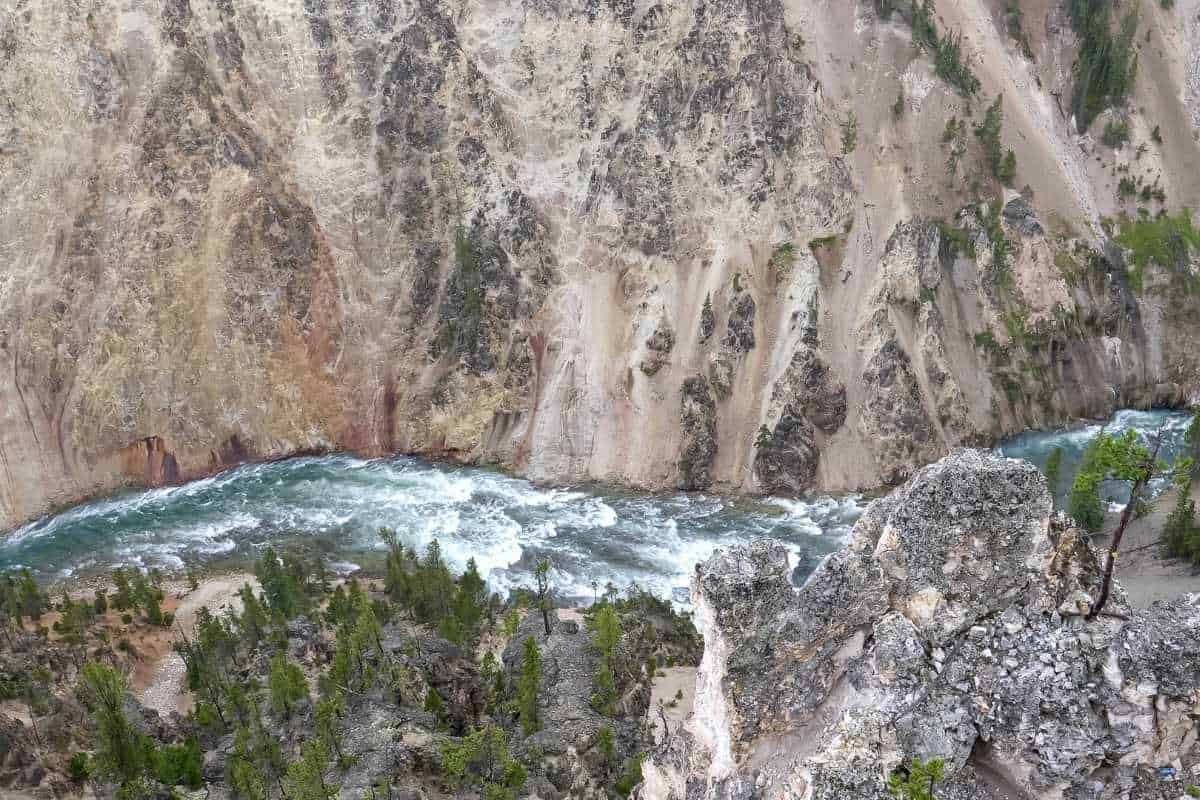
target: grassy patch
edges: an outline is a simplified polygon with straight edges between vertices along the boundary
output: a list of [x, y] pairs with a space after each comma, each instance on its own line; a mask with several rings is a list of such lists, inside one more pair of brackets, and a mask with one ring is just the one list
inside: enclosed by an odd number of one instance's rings
[[1118, 220], [1119, 232], [1115, 238], [1120, 245], [1130, 251], [1131, 270], [1129, 274], [1131, 287], [1138, 294], [1143, 288], [1143, 273], [1146, 266], [1152, 262], [1164, 268], [1169, 268], [1189, 258], [1191, 251], [1200, 251], [1200, 232], [1193, 225], [1190, 209], [1182, 209], [1173, 217], [1164, 213], [1156, 217], [1145, 216], [1134, 219], [1124, 215]]

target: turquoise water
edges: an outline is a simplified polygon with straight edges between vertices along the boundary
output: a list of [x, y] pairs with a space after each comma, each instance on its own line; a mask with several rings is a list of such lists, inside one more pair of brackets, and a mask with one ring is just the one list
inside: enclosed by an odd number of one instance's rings
[[[820, 557], [840, 545], [862, 510], [857, 497], [747, 500], [692, 494], [643, 494], [593, 488], [543, 488], [487, 470], [436, 464], [408, 457], [370, 460], [330, 455], [246, 466], [182, 486], [126, 493], [84, 504], [25, 526], [0, 539], [0, 570], [26, 565], [47, 581], [78, 577], [124, 565], [178, 571], [188, 565], [237, 565], [254, 559], [267, 543], [283, 543], [320, 553], [338, 569], [346, 572], [379, 556], [379, 528], [392, 527], [409, 544], [420, 549], [436, 537], [450, 561], [460, 570], [472, 555], [495, 590], [503, 591], [528, 581], [532, 565], [545, 556], [552, 561], [555, 584], [566, 599], [592, 597], [591, 583], [639, 584], [661, 596], [684, 599], [690, 571], [714, 549], [767, 536], [785, 541], [796, 556], [797, 578], [810, 571]], [[1064, 488], [1087, 443], [1101, 428], [1097, 423], [1058, 431], [1023, 434], [998, 448], [1005, 454], [1043, 464], [1054, 446], [1064, 447]], [[1165, 425], [1167, 458], [1177, 451], [1189, 418], [1180, 413], [1122, 411], [1108, 425], [1151, 432]]]
[[441, 465], [408, 457], [370, 460], [328, 455], [246, 466], [186, 485], [125, 494], [79, 506], [20, 528], [0, 542], [0, 569], [27, 566], [47, 580], [76, 577], [125, 565], [176, 571], [190, 564], [250, 561], [269, 542], [301, 546], [325, 554], [335, 568], [349, 571], [380, 553], [379, 528], [394, 528], [405, 542], [420, 549], [437, 537], [447, 558], [460, 570], [472, 555], [495, 590], [502, 591], [529, 581], [532, 567], [543, 556], [551, 560], [556, 589], [566, 598], [591, 598], [591, 581], [624, 587], [633, 582], [664, 597], [684, 598], [691, 568], [716, 548], [769, 535], [788, 543], [804, 571], [842, 541], [861, 511], [855, 497], [755, 501], [689, 494], [642, 494], [594, 489], [551, 489], [482, 469]]
[[[1071, 480], [1090, 441], [1104, 428], [1110, 433], [1134, 429], [1144, 437], [1150, 437], [1162, 430], [1163, 440], [1160, 457], [1169, 462], [1173, 461], [1181, 451], [1185, 434], [1192, 418], [1190, 412], [1121, 410], [1105, 423], [1094, 422], [1052, 431], [1041, 431], [1024, 433], [1002, 444], [998, 450], [1006, 456], [1026, 459], [1043, 469], [1054, 447], [1060, 447], [1063, 452], [1061, 476], [1056, 493], [1061, 505], [1069, 492]], [[1102, 489], [1103, 495], [1114, 503], [1123, 504], [1128, 500], [1128, 488], [1115, 484], [1107, 484]], [[1160, 481], [1153, 489], [1160, 490], [1165, 486]]]

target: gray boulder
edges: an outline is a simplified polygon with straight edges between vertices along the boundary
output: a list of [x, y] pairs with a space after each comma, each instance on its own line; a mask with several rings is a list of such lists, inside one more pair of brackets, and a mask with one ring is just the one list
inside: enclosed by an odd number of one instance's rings
[[716, 554], [696, 571], [691, 592], [707, 649], [698, 676], [696, 710], [681, 732], [658, 748], [644, 767], [643, 798], [801, 798], [887, 798], [886, 778], [916, 759], [943, 759], [947, 776], [935, 795], [941, 800], [989, 800], [1002, 797], [1077, 800], [1180, 796], [1183, 786], [1162, 784], [1159, 767], [1173, 767], [1180, 775], [1197, 763], [1197, 720], [1200, 716], [1200, 597], [1161, 603], [1135, 619], [1118, 585], [1104, 615], [1086, 620], [1100, 575], [1088, 537], [1051, 513], [1051, 501], [1040, 473], [1032, 465], [977, 451], [959, 451], [918, 472], [906, 485], [868, 507], [846, 547], [828, 557], [799, 591], [790, 585], [787, 551], [778, 543], [762, 541]]

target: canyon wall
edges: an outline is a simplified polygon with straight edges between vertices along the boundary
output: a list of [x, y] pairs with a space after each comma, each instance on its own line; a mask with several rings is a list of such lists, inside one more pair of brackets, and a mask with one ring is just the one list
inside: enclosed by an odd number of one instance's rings
[[[1080, 45], [1064, 3], [1022, 0], [1016, 28], [1007, 3], [978, 0], [934, 4], [940, 37], [959, 37], [960, 60], [980, 83], [974, 93], [950, 86], [906, 15], [884, 0], [302, 0], [15, 0], [0, 10], [0, 528], [114, 486], [179, 481], [249, 459], [336, 448], [366, 453], [419, 452], [498, 464], [535, 479], [792, 493], [894, 484], [953, 447], [1124, 405], [1183, 404], [1200, 398], [1197, 251], [1190, 226], [1129, 233], [1121, 219], [1200, 205], [1200, 0], [1143, 2], [1135, 39], [1138, 70], [1128, 99], [1081, 131], [1070, 109]], [[1016, 176], [1003, 187], [975, 128], [1003, 94], [1002, 150], [1014, 151]], [[1122, 121], [1129, 141], [1110, 147], [1100, 132]]]

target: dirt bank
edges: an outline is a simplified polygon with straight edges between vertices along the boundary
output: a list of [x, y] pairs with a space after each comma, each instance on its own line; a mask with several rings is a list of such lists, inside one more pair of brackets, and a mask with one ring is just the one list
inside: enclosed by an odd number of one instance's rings
[[142, 703], [164, 715], [174, 711], [185, 714], [192, 709], [193, 698], [183, 685], [185, 666], [182, 659], [171, 647], [182, 633], [191, 634], [199, 608], [206, 607], [216, 616], [228, 611], [241, 612], [241, 601], [236, 592], [248, 582], [256, 591], [260, 588], [257, 579], [250, 574], [231, 574], [203, 580], [199, 587], [180, 596], [176, 595], [175, 624], [173, 628], [164, 630], [150, 643], [154, 647], [135, 672], [132, 680], [133, 688]]
[[[1184, 561], [1164, 558], [1158, 543], [1167, 519], [1176, 502], [1176, 492], [1172, 490], [1158, 497], [1150, 513], [1132, 521], [1122, 543], [1122, 553], [1117, 562], [1116, 577], [1127, 592], [1134, 608], [1144, 608], [1158, 600], [1167, 599], [1183, 593], [1200, 592], [1200, 570]], [[1095, 538], [1095, 544], [1103, 552], [1118, 521], [1119, 514], [1109, 514], [1103, 533]], [[1200, 490], [1200, 482], [1192, 486], [1193, 498]]]

